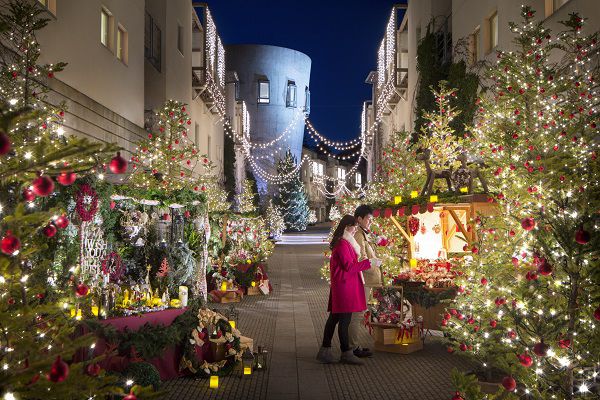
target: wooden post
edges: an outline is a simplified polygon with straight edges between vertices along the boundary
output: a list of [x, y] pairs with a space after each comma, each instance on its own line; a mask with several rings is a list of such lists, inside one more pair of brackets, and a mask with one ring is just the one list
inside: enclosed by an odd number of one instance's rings
[[406, 232], [402, 226], [393, 215], [390, 218], [401, 234], [407, 241], [408, 243], [408, 248], [407, 255], [409, 259], [413, 258], [414, 250], [414, 238]]

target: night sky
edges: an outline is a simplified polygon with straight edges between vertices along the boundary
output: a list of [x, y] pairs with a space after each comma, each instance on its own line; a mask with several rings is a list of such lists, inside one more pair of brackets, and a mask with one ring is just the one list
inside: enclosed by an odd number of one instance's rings
[[220, 35], [225, 44], [269, 44], [295, 49], [308, 55], [312, 60], [310, 85], [311, 93], [311, 113], [309, 118], [320, 133], [335, 140], [354, 139], [359, 134], [362, 103], [371, 97], [371, 85], [366, 84], [365, 80], [369, 72], [376, 69], [377, 53], [393, 4], [404, 2], [389, 0], [345, 0], [301, 0], [297, 1], [281, 0], [208, 0], [208, 5], [211, 10]]

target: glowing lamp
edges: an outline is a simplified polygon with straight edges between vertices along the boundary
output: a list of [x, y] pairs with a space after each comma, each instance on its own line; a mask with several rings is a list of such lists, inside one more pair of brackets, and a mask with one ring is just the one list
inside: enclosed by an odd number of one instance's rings
[[417, 267], [417, 260], [413, 258], [412, 257], [409, 261], [410, 268], [414, 269], [415, 268]]
[[256, 287], [256, 282], [254, 281], [252, 281], [251, 284], [252, 287]]
[[437, 202], [438, 200], [438, 196], [436, 195], [431, 195], [429, 201], [432, 202]]
[[210, 380], [209, 387], [212, 389], [217, 389], [219, 385], [219, 377], [217, 376], [210, 376]]
[[232, 329], [235, 329], [236, 327], [236, 322], [237, 321], [231, 320], [229, 321], [228, 321]]
[[221, 285], [221, 291], [226, 291], [227, 289], [227, 283], [225, 282], [224, 281]]
[[98, 306], [92, 306], [91, 309], [92, 314], [97, 317], [99, 313], [99, 309]]
[[410, 196], [412, 198], [417, 198], [418, 196], [418, 191], [411, 191]]
[[394, 204], [398, 204], [402, 202], [402, 197], [400, 196], [395, 196], [394, 199]]
[[462, 187], [459, 189], [461, 193], [468, 193], [468, 188], [466, 187]]
[[244, 352], [242, 356], [241, 363], [242, 361], [242, 375], [251, 375], [253, 366], [254, 364], [254, 356], [251, 351], [247, 348]]

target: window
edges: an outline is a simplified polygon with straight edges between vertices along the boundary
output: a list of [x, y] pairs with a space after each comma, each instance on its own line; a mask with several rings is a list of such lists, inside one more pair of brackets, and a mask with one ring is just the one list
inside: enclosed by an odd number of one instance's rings
[[267, 104], [270, 102], [269, 91], [270, 90], [269, 86], [269, 81], [262, 80], [264, 81], [258, 81], [258, 103], [261, 104]]
[[119, 26], [117, 32], [117, 58], [125, 64], [129, 63], [128, 62], [128, 34], [126, 30], [121, 26]]
[[162, 36], [161, 29], [156, 24], [150, 13], [146, 12], [145, 17], [145, 27], [144, 50], [146, 59], [152, 64], [159, 73], [161, 70], [161, 46]]
[[112, 16], [107, 9], [103, 8], [101, 10], [101, 43], [106, 47], [110, 49], [111, 30], [112, 20]]
[[355, 172], [355, 185], [356, 187], [360, 187], [362, 184], [362, 177], [361, 173], [357, 172], [356, 174]]
[[54, 15], [56, 15], [56, 0], [38, 0], [39, 3], [45, 7], [48, 11]]
[[208, 135], [207, 140], [207, 156], [209, 160], [212, 160], [211, 155], [211, 135]]
[[498, 46], [498, 16], [497, 12], [494, 12], [488, 21], [489, 21], [489, 51], [491, 51]]
[[179, 24], [178, 23], [177, 32], [177, 47], [179, 51], [182, 55], [184, 54], [183, 45], [183, 27]]
[[200, 143], [200, 127], [198, 123], [195, 123], [194, 135], [195, 141], [196, 146], [199, 147]]
[[312, 164], [312, 175], [315, 176], [323, 176], [324, 174], [324, 165], [316, 162]]
[[237, 81], [234, 83], [235, 99], [237, 101], [241, 100], [240, 93], [240, 85], [239, 81]]
[[344, 180], [346, 175], [346, 172], [344, 168], [337, 167], [337, 179], [340, 180]]
[[307, 85], [305, 88], [305, 113], [308, 114], [310, 113], [310, 91]]
[[296, 85], [294, 81], [288, 80], [287, 85], [286, 103], [286, 107], [296, 107], [297, 101], [297, 89]]
[[471, 36], [471, 62], [472, 64], [476, 63], [479, 59], [479, 52], [480, 38], [479, 40], [480, 35], [480, 31], [479, 27], [478, 27]]

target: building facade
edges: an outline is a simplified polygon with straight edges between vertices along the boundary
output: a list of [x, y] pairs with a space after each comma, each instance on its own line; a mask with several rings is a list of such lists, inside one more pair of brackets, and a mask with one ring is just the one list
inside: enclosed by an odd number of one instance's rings
[[237, 78], [235, 85], [236, 98], [246, 104], [250, 122], [249, 135], [251, 146], [251, 156], [249, 167], [257, 181], [260, 194], [272, 193], [276, 188], [267, 184], [266, 174], [276, 175], [276, 162], [283, 157], [289, 148], [299, 163], [302, 156], [302, 145], [304, 133], [304, 117], [308, 114], [310, 106], [310, 79], [311, 61], [308, 56], [296, 50], [267, 45], [244, 45], [226, 45], [228, 71], [235, 71]]
[[466, 62], [471, 65], [483, 60], [493, 61], [496, 50], [514, 50], [513, 37], [508, 23], [521, 21], [520, 12], [522, 5], [530, 5], [536, 12], [536, 19], [543, 21], [554, 33], [564, 30], [559, 21], [567, 20], [570, 13], [577, 12], [589, 20], [582, 33], [591, 33], [600, 29], [600, 9], [594, 1], [575, 0], [409, 0], [407, 4], [398, 4], [394, 7], [380, 45], [377, 61], [378, 68], [367, 76], [367, 82], [373, 85], [372, 108], [366, 110], [369, 119], [378, 123], [372, 138], [373, 144], [368, 157], [367, 174], [368, 180], [373, 177], [382, 155], [382, 150], [393, 132], [406, 130], [413, 133], [416, 119], [420, 110], [416, 110], [416, 97], [419, 81], [417, 66], [417, 55], [418, 45], [429, 29], [437, 36], [439, 57], [446, 63], [457, 57], [467, 57]]
[[151, 129], [154, 110], [159, 109], [166, 100], [173, 99], [186, 103], [192, 120], [189, 134], [201, 152], [206, 154], [217, 166], [215, 173], [223, 176], [223, 146], [225, 110], [214, 107], [216, 97], [225, 99], [225, 81], [218, 81], [209, 91], [200, 87], [198, 74], [204, 83], [208, 80], [205, 75], [212, 73], [216, 75], [218, 55], [222, 57], [220, 64], [224, 66], [224, 53], [215, 53], [212, 59], [206, 54], [218, 46], [218, 35], [213, 25], [214, 35], [207, 36], [207, 7], [203, 4], [196, 7], [188, 0], [85, 0], [37, 0], [47, 11], [49, 23], [38, 35], [42, 56], [40, 61], [49, 63], [62, 61], [69, 64], [51, 83], [50, 102], [65, 102], [68, 108], [65, 118], [65, 132], [85, 136], [99, 141], [114, 142], [131, 152], [138, 141], [146, 137], [146, 129]]

